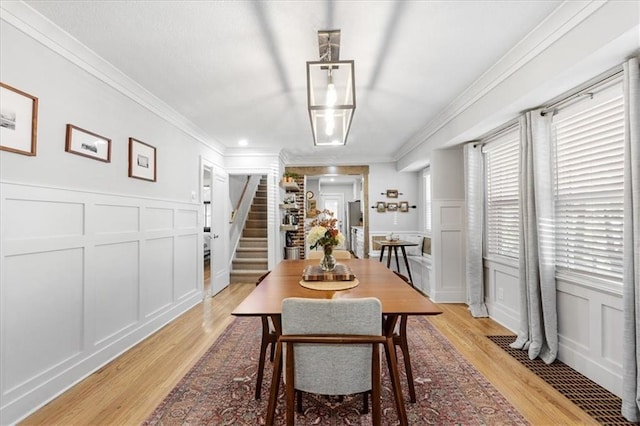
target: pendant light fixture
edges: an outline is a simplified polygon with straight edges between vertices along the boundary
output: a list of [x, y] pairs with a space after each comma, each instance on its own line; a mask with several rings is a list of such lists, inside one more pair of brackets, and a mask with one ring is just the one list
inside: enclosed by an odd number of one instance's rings
[[320, 60], [307, 62], [307, 85], [308, 107], [314, 142], [315, 146], [338, 145], [345, 145], [350, 128], [355, 106], [354, 60], [339, 61], [340, 41], [340, 30], [331, 30], [329, 31], [318, 31], [318, 39]]

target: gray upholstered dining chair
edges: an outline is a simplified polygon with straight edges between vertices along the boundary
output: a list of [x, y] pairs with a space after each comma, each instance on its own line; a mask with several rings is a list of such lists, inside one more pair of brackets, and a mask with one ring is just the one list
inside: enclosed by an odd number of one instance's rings
[[[346, 299], [321, 299], [287, 298], [282, 303], [282, 335], [278, 339], [274, 364], [274, 381], [279, 384], [280, 374], [279, 362], [284, 358], [284, 363], [287, 407], [286, 412], [287, 424], [293, 424], [295, 399], [297, 391], [326, 395], [349, 395], [361, 393], [371, 393], [373, 423], [377, 425], [381, 423], [380, 345], [385, 344], [385, 338], [382, 334], [382, 314], [380, 301], [376, 298]], [[276, 384], [275, 393], [273, 386], [267, 423], [273, 419], [278, 390]]]

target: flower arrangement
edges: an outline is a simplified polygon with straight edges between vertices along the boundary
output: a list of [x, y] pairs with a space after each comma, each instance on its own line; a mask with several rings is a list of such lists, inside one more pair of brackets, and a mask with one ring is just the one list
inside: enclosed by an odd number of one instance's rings
[[317, 217], [311, 222], [311, 228], [307, 236], [307, 240], [312, 250], [319, 246], [323, 247], [328, 246], [336, 246], [344, 244], [345, 239], [344, 235], [337, 229], [337, 219], [333, 217], [333, 212], [326, 209], [319, 212]]

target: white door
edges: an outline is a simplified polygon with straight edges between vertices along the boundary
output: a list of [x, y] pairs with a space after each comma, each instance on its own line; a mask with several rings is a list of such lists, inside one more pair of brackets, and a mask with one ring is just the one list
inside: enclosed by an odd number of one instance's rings
[[204, 213], [204, 226], [203, 235], [204, 257], [204, 265], [205, 271], [208, 269], [210, 275], [204, 274], [203, 297], [211, 297], [211, 281], [210, 277], [211, 267], [212, 239], [211, 228], [212, 224], [211, 205], [212, 177], [212, 168], [207, 165], [203, 165], [202, 170], [202, 198]]
[[228, 239], [228, 232], [225, 227], [227, 222], [226, 205], [224, 200], [228, 200], [228, 179], [226, 175], [218, 173], [214, 173], [212, 181], [211, 216], [211, 295], [215, 295], [227, 286], [229, 282], [229, 270], [225, 247]]
[[[334, 216], [337, 220], [338, 228], [346, 238], [345, 232], [344, 225], [344, 217], [345, 213], [344, 206], [344, 194], [336, 193], [337, 194], [325, 193], [321, 193], [321, 209], [326, 209], [334, 213]], [[343, 245], [335, 248], [341, 249], [345, 249], [347, 248]]]

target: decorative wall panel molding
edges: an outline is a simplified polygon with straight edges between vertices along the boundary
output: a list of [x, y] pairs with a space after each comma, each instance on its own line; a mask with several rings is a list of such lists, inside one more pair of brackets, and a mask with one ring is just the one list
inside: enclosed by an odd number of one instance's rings
[[203, 249], [202, 226], [199, 222], [199, 204], [8, 183], [1, 183], [0, 188], [0, 218], [2, 243], [0, 247], [0, 298], [2, 305], [0, 312], [0, 363], [4, 369], [1, 387], [2, 419], [21, 418], [148, 336], [202, 300], [203, 283], [202, 268]]

